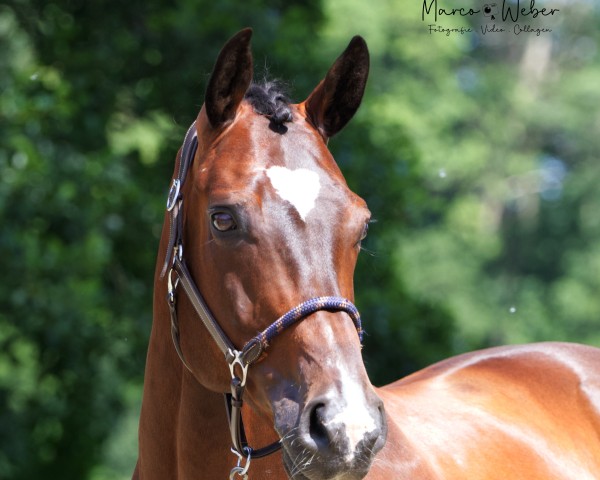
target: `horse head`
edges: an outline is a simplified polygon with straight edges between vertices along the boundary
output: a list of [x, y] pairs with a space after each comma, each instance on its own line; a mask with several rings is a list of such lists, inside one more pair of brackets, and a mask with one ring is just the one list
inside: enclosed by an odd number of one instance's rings
[[[203, 106], [194, 125], [198, 145], [181, 191], [181, 234], [187, 268], [226, 338], [239, 350], [286, 312], [313, 297], [341, 297], [352, 300], [354, 267], [371, 217], [364, 201], [351, 191], [327, 147], [328, 139], [341, 130], [356, 112], [363, 95], [369, 68], [369, 56], [365, 40], [356, 36], [304, 102], [292, 105], [276, 84], [252, 84], [251, 30], [245, 29], [233, 37], [222, 49], [210, 78]], [[319, 307], [272, 338], [267, 338], [248, 371], [244, 401], [273, 427], [280, 438], [286, 470], [291, 477], [303, 479], [363, 478], [386, 439], [386, 426], [382, 403], [371, 386], [361, 356], [361, 342], [356, 323], [344, 309]], [[180, 303], [180, 328], [179, 341], [190, 371], [203, 386], [215, 392], [228, 392], [232, 378], [222, 353], [206, 329], [194, 323], [191, 305]]]

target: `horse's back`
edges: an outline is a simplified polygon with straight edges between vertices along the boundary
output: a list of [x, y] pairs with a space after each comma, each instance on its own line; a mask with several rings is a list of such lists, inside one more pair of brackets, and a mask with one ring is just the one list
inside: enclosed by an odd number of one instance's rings
[[382, 461], [378, 467], [377, 461], [371, 478], [381, 478], [377, 472], [385, 469], [386, 459], [411, 454], [410, 462], [420, 464], [419, 471], [429, 472], [409, 478], [478, 479], [600, 479], [600, 349], [561, 342], [495, 348], [462, 355], [445, 360], [378, 390], [384, 401], [390, 425], [390, 440], [381, 455]]

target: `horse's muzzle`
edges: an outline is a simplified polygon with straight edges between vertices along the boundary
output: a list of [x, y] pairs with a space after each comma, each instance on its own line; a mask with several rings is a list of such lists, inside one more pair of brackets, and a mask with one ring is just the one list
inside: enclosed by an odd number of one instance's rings
[[373, 392], [366, 395], [361, 393], [354, 398], [329, 395], [321, 396], [310, 401], [306, 404], [299, 418], [299, 424], [292, 434], [283, 439], [284, 461], [289, 477], [296, 479], [319, 480], [339, 479], [354, 480], [362, 479], [368, 472], [375, 456], [386, 442], [387, 426], [382, 402]]

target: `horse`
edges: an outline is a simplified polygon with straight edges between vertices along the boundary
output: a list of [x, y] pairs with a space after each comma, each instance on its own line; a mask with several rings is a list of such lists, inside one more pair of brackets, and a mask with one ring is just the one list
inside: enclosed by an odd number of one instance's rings
[[369, 53], [364, 39], [356, 35], [305, 101], [293, 105], [276, 83], [254, 84], [250, 28], [235, 34], [220, 51], [209, 80], [203, 104], [178, 153], [169, 192], [154, 281], [153, 321], [148, 350], [139, 431], [139, 456], [132, 478], [144, 480], [248, 478], [318, 480], [401, 479], [424, 480], [600, 479], [600, 349], [568, 343], [546, 343], [492, 348], [450, 358], [379, 389], [370, 383], [361, 357], [362, 321], [354, 303], [353, 273], [371, 215], [364, 200], [350, 190], [326, 143], [347, 124], [361, 104], [369, 69]]

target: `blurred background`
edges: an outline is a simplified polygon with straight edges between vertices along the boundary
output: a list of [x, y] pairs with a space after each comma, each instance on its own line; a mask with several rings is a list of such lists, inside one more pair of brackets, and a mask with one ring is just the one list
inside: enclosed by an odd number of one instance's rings
[[[576, 341], [600, 346], [600, 52], [600, 4], [593, 0], [538, 0], [536, 8], [558, 8], [554, 15], [522, 16], [516, 23], [552, 31], [514, 33], [512, 19], [440, 14], [435, 20], [434, 10], [458, 8], [482, 10], [483, 1], [347, 0], [159, 1], [3, 0], [0, 12], [0, 479], [50, 478], [104, 480], [130, 478], [137, 454], [137, 426], [147, 342], [150, 330], [153, 271], [173, 159], [186, 130], [202, 104], [205, 85], [221, 45], [241, 27], [253, 26], [256, 75], [287, 79], [294, 99], [303, 101], [355, 33], [365, 36], [372, 54], [372, 70], [363, 106], [349, 127], [329, 143], [352, 188], [367, 200], [375, 218], [356, 272], [357, 301], [367, 332], [363, 354], [374, 384], [384, 383], [451, 355], [492, 345], [550, 340]], [[481, 31], [494, 23], [506, 32]]]

